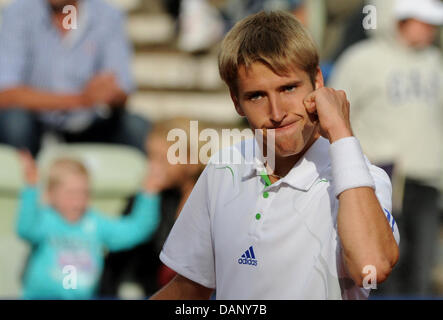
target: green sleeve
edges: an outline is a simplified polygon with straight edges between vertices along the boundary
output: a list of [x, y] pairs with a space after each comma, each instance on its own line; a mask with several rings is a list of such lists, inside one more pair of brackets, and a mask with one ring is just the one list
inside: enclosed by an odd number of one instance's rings
[[39, 194], [37, 188], [31, 186], [27, 186], [20, 192], [18, 213], [16, 223], [16, 230], [18, 235], [23, 239], [29, 241], [33, 243], [38, 243], [41, 239], [44, 233], [42, 228], [43, 228], [42, 214], [38, 200], [39, 198]]
[[105, 246], [111, 251], [115, 251], [129, 249], [148, 239], [153, 235], [157, 228], [160, 220], [160, 197], [156, 195], [144, 193], [139, 193], [136, 197], [131, 213], [127, 216], [122, 217], [118, 219], [114, 219], [102, 217], [100, 218], [98, 228]]

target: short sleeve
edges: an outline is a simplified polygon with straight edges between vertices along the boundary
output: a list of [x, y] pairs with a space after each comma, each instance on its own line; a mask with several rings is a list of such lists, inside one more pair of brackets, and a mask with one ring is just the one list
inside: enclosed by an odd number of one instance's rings
[[398, 246], [400, 242], [400, 236], [398, 227], [393, 215], [392, 214], [392, 186], [389, 177], [386, 172], [382, 169], [376, 166], [368, 164], [370, 171], [371, 175], [373, 176], [376, 188], [375, 192], [378, 199], [392, 231], [395, 239]]
[[160, 254], [160, 260], [169, 267], [181, 275], [208, 288], [215, 288], [215, 273], [214, 254], [211, 228], [210, 201], [209, 196], [210, 194], [208, 176], [214, 165], [208, 165], [202, 173], [175, 223], [168, 237]]

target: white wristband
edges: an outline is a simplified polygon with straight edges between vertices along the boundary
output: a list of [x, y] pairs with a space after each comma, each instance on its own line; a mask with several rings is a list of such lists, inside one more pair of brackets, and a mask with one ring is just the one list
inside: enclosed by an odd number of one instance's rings
[[330, 152], [332, 167], [332, 174], [334, 191], [336, 198], [341, 193], [346, 190], [359, 187], [372, 187], [375, 191], [375, 182], [369, 171], [367, 164], [358, 140], [354, 137], [347, 137], [338, 140], [331, 144], [329, 152]]

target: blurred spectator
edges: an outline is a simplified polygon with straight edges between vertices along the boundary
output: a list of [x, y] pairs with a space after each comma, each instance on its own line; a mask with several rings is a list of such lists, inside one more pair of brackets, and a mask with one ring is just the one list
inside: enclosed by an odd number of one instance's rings
[[2, 11], [2, 23], [0, 30], [0, 142], [9, 144], [19, 148], [28, 148], [35, 157], [41, 146], [42, 135], [49, 131], [68, 142], [107, 142], [127, 144], [143, 149], [143, 139], [148, 128], [146, 121], [130, 113], [124, 108], [128, 95], [133, 89], [130, 68], [131, 51], [124, 29], [124, 18], [122, 14], [102, 0], [16, 0]]
[[[401, 215], [397, 214], [401, 235], [399, 263], [389, 280], [381, 286], [387, 294], [428, 296], [432, 294], [431, 281], [432, 269], [435, 262], [437, 239], [439, 228], [439, 214], [438, 201], [443, 175], [442, 141], [443, 135], [443, 88], [441, 51], [432, 46], [437, 30], [437, 26], [443, 24], [443, 4], [437, 0], [396, 0], [393, 9], [393, 15], [396, 20], [396, 29], [391, 35], [375, 36], [370, 39], [360, 42], [346, 50], [337, 62], [329, 86], [345, 90], [351, 103], [351, 119], [354, 131], [369, 158], [378, 165], [385, 165], [393, 169], [394, 180], [398, 181], [398, 177], [404, 177]], [[394, 183], [394, 196], [401, 189]]]
[[244, 0], [240, 1], [234, 0], [227, 0], [223, 11], [226, 22], [226, 31], [232, 28], [235, 23], [245, 17], [263, 10], [266, 11], [280, 10], [292, 12], [294, 15], [310, 32], [319, 49], [322, 47], [323, 37], [326, 19], [326, 10], [327, 8], [324, 0]]
[[163, 0], [166, 9], [172, 17], [177, 19], [178, 25], [178, 46], [181, 50], [189, 52], [197, 53], [206, 51], [210, 49], [221, 40], [223, 36], [236, 22], [249, 15], [264, 10], [268, 11], [273, 10], [282, 10], [291, 11], [302, 23], [310, 27], [316, 39], [318, 27], [311, 23], [308, 25], [308, 14], [306, 8], [309, 5], [319, 11], [316, 15], [317, 21], [321, 19], [323, 5], [320, 4], [322, 0], [312, 0], [308, 2], [304, 0], [236, 0], [218, 1], [223, 3], [216, 6], [217, 1], [206, 0]]
[[222, 39], [224, 32], [224, 22], [220, 13], [208, 0], [187, 0], [180, 2], [180, 8], [178, 18], [178, 47], [184, 51], [197, 53], [208, 50], [215, 44]]
[[331, 57], [331, 63], [335, 62], [338, 58], [347, 48], [356, 43], [362, 40], [366, 40], [368, 36], [363, 27], [362, 22], [366, 15], [363, 11], [365, 4], [362, 4], [355, 9], [347, 18], [345, 21], [341, 21], [343, 26], [343, 32], [340, 38], [341, 39], [337, 39], [339, 43]]
[[174, 19], [178, 19], [179, 14], [180, 10], [181, 0], [163, 0], [163, 2], [165, 9]]
[[[168, 150], [173, 143], [167, 141], [168, 133], [174, 129], [180, 129], [186, 132], [187, 142], [187, 154], [189, 159], [191, 141], [190, 126], [190, 120], [185, 118], [176, 118], [156, 123], [146, 142], [146, 147], [148, 156], [149, 174], [148, 180], [152, 181], [157, 186], [157, 190], [161, 195], [161, 219], [159, 227], [151, 240], [147, 241], [133, 249], [128, 251], [109, 254], [106, 258], [100, 293], [102, 297], [109, 298], [119, 297], [119, 286], [126, 282], [139, 284], [143, 290], [146, 296], [150, 296], [172, 279], [175, 273], [159, 261], [159, 255], [165, 241], [173, 225], [204, 167], [203, 163], [193, 164], [170, 164], [167, 158]], [[125, 210], [124, 214], [128, 213], [133, 204], [133, 197], [128, 200], [128, 206]], [[197, 126], [200, 132], [204, 128], [200, 121]], [[200, 141], [196, 151], [201, 149]]]
[[130, 215], [120, 219], [107, 218], [95, 210], [89, 208], [89, 174], [81, 162], [71, 159], [57, 159], [50, 167], [44, 195], [47, 204], [41, 205], [39, 201], [39, 193], [36, 187], [38, 172], [30, 153], [20, 153], [27, 185], [20, 196], [20, 206], [17, 221], [17, 231], [19, 236], [30, 243], [32, 250], [24, 275], [24, 299], [89, 299], [95, 297], [97, 285], [103, 268], [104, 248], [114, 251], [123, 250], [133, 247], [152, 235], [158, 226], [159, 218], [159, 198], [155, 192], [156, 186], [149, 181], [145, 183], [144, 190], [135, 197], [133, 209]]

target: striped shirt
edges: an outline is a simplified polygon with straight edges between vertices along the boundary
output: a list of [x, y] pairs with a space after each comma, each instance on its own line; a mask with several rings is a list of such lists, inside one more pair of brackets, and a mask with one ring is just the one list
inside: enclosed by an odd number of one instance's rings
[[[134, 88], [130, 70], [130, 62], [132, 51], [126, 36], [124, 26], [124, 17], [122, 13], [102, 0], [78, 0], [77, 29], [73, 29], [63, 37], [51, 20], [51, 13], [48, 0], [15, 0], [3, 10], [0, 29], [0, 90], [21, 86], [28, 86], [38, 90], [67, 94], [79, 94], [91, 78], [98, 73], [106, 71], [115, 73], [120, 88], [127, 93], [131, 92]], [[83, 130], [101, 114], [102, 106], [88, 109], [80, 109], [72, 111], [48, 111], [41, 114], [40, 119], [45, 123], [57, 129], [74, 132]]]

